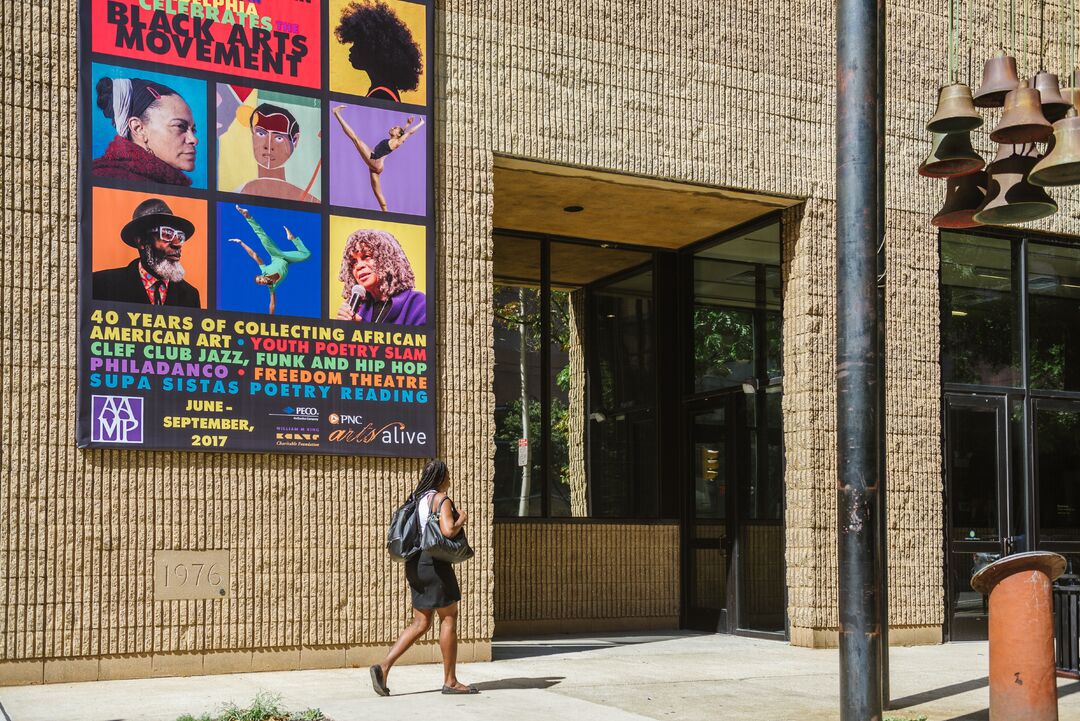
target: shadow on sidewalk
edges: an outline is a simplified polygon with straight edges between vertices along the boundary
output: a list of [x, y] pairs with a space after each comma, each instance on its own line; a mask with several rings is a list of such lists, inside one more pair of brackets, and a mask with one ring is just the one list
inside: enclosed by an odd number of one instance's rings
[[901, 698], [892, 700], [889, 705], [891, 710], [897, 710], [942, 699], [951, 696], [983, 688], [988, 686], [988, 677], [984, 677], [949, 685]]
[[[556, 685], [566, 677], [539, 677], [535, 678], [521, 677], [508, 678], [474, 683], [472, 685], [482, 692], [500, 690], [526, 690], [533, 689], [544, 690]], [[440, 693], [440, 688], [428, 689], [428, 690], [391, 694], [393, 697], [397, 697]]]
[[[989, 714], [989, 709], [981, 709], [981, 710], [948, 719], [944, 721], [988, 721], [990, 717]], [[1080, 692], [1080, 682], [1059, 687], [1057, 695], [1059, 699]], [[910, 699], [917, 698], [923, 694], [907, 697]], [[894, 704], [892, 708], [900, 708]], [[986, 683], [985, 677], [982, 681]], [[902, 702], [907, 699], [901, 699]], [[956, 684], [958, 686], [963, 684]], [[920, 701], [915, 703], [922, 703]]]
[[540, 677], [536, 678], [518, 677], [473, 683], [480, 691], [503, 690], [548, 689], [566, 679], [561, 677]]
[[528, 638], [496, 638], [492, 644], [492, 661], [523, 659], [551, 655], [582, 652], [665, 641], [704, 634], [692, 632], [669, 632], [667, 633], [654, 633], [595, 635], [587, 636], [564, 635]]

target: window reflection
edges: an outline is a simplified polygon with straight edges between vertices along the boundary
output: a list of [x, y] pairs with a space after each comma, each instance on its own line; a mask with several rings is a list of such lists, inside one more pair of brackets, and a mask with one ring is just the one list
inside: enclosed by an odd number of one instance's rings
[[496, 516], [536, 516], [541, 514], [542, 467], [543, 447], [541, 435], [540, 367], [539, 350], [541, 334], [540, 289], [522, 286], [496, 285], [494, 289], [495, 417], [495, 488], [494, 501]]
[[656, 370], [654, 340], [655, 330], [652, 269], [646, 269], [594, 289], [590, 297], [595, 340], [586, 353], [590, 359], [591, 405], [589, 417], [591, 509], [593, 516], [628, 517], [656, 515], [658, 486], [656, 452], [656, 411], [655, 406]]
[[1080, 390], [1080, 248], [1064, 247], [1029, 242], [1027, 259], [1030, 351], [1029, 360], [1030, 384], [1032, 388], [1073, 391]]
[[1040, 407], [1036, 413], [1037, 458], [1036, 462], [1039, 485], [1039, 501], [1038, 505], [1040, 540], [1049, 541], [1080, 541], [1080, 443], [1080, 411]]
[[1006, 239], [947, 233], [941, 234], [941, 369], [943, 382], [1015, 387], [1020, 384], [1018, 303], [1014, 283], [1012, 243]]

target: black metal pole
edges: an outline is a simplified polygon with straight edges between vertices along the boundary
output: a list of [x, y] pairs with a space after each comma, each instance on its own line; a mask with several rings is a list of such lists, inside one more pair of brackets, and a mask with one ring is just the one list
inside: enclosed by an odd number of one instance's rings
[[879, 185], [882, 172], [880, 147], [879, 104], [884, 102], [879, 71], [882, 0], [839, 0], [837, 18], [837, 356], [838, 504], [839, 626], [841, 721], [875, 721], [882, 716], [880, 619], [878, 545], [879, 404], [877, 298], [877, 260], [879, 221]]
[[878, 153], [877, 194], [877, 287], [876, 300], [877, 306], [878, 429], [877, 433], [878, 449], [878, 556], [880, 603], [880, 663], [882, 707], [887, 710], [890, 706], [889, 637], [888, 530], [887, 507], [887, 428], [886, 321], [886, 302], [885, 297], [886, 279], [886, 191], [884, 174], [886, 125], [884, 96], [886, 91], [886, 57], [885, 34], [887, 7], [882, 1], [878, 4], [878, 59], [877, 66], [878, 84], [882, 100], [877, 103]]

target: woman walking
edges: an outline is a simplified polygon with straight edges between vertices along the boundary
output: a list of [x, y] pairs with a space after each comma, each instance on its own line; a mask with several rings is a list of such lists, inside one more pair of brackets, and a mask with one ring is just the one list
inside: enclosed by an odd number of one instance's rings
[[[434, 613], [438, 614], [440, 622], [439, 639], [444, 669], [443, 694], [475, 694], [480, 692], [475, 686], [461, 684], [456, 675], [457, 638], [456, 625], [461, 594], [453, 567], [448, 563], [434, 559], [424, 551], [406, 562], [406, 575], [411, 591], [414, 614], [414, 621], [403, 630], [399, 638], [381, 662], [369, 668], [374, 690], [381, 696], [390, 695], [386, 682], [390, 669], [406, 650], [429, 629]], [[445, 463], [437, 458], [426, 465], [413, 496], [417, 501], [416, 513], [421, 527], [430, 513], [438, 513], [441, 533], [448, 538], [454, 538], [467, 521], [466, 511], [457, 511], [447, 493], [450, 485], [450, 477]]]
[[401, 145], [424, 124], [424, 120], [414, 123], [414, 118], [409, 115], [404, 126], [394, 126], [387, 131], [388, 137], [381, 140], [372, 148], [360, 139], [344, 118], [341, 113], [345, 106], [337, 106], [332, 110], [346, 135], [353, 143], [368, 167], [372, 189], [379, 206], [384, 212], [388, 210], [388, 206], [382, 191], [379, 177], [384, 169], [384, 158], [389, 155]]

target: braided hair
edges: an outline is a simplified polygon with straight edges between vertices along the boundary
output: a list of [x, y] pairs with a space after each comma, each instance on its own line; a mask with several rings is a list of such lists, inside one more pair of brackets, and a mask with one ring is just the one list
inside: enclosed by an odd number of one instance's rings
[[419, 481], [412, 495], [413, 499], [418, 499], [427, 492], [438, 489], [445, 480], [447, 473], [447, 467], [444, 461], [437, 459], [433, 459], [426, 464], [423, 470]]

